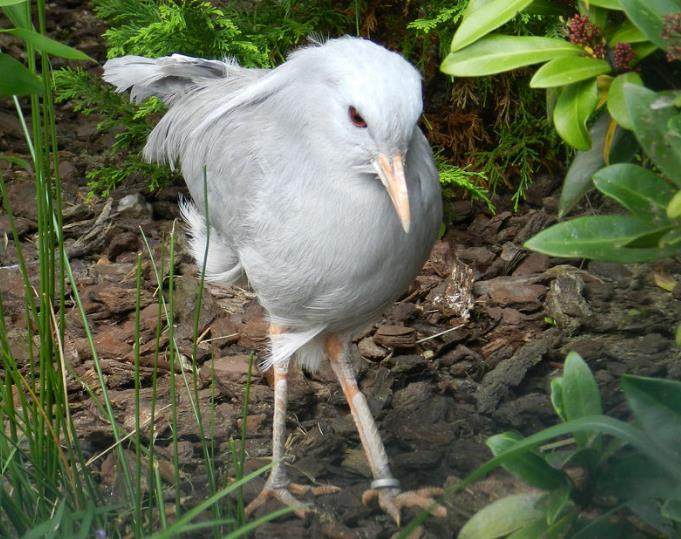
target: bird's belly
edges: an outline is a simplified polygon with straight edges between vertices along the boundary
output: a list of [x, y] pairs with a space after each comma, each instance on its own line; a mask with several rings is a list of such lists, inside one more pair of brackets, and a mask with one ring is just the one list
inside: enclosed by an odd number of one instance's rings
[[[368, 210], [382, 217], [369, 218], [356, 210], [352, 218], [312, 222], [305, 226], [298, 222], [284, 228], [284, 237], [278, 242], [260, 242], [262, 248], [242, 253], [242, 263], [260, 301], [275, 321], [284, 324], [303, 326], [322, 324], [332, 330], [350, 329], [359, 327], [378, 315], [389, 304], [405, 291], [424, 263], [430, 251], [437, 231], [429, 220], [414, 223], [409, 234], [404, 233], [389, 202], [385, 204], [381, 200], [378, 209], [375, 205]], [[286, 229], [307, 231], [303, 234], [285, 235]]]

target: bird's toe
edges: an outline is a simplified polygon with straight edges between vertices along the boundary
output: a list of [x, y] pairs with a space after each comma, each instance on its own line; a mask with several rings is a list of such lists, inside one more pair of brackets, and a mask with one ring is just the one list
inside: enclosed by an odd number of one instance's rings
[[370, 489], [364, 492], [362, 497], [362, 501], [365, 505], [369, 505], [373, 500], [378, 499], [379, 506], [399, 525], [401, 520], [400, 514], [402, 509], [408, 507], [416, 507], [427, 511], [432, 515], [439, 518], [443, 518], [447, 516], [447, 511], [445, 507], [437, 502], [433, 497], [443, 494], [443, 489], [432, 487], [427, 487], [416, 490], [401, 492], [395, 489]]
[[295, 495], [302, 495], [311, 494], [315, 496], [339, 493], [342, 489], [333, 485], [322, 485], [314, 486], [295, 483], [289, 483], [287, 487], [290, 492]]
[[291, 507], [298, 518], [305, 519], [312, 510], [313, 507], [298, 500], [295, 496], [300, 496], [310, 494], [316, 496], [340, 492], [341, 488], [331, 485], [325, 485], [313, 486], [294, 483], [290, 483], [284, 487], [280, 487], [274, 488], [266, 486], [255, 499], [251, 501], [245, 509], [246, 516], [250, 516], [270, 499], [275, 499], [285, 505]]
[[249, 503], [245, 509], [246, 516], [250, 516], [270, 499], [276, 499], [283, 504], [292, 508], [295, 515], [301, 519], [305, 519], [310, 511], [310, 506], [296, 499], [286, 487], [276, 488], [265, 487], [256, 498]]

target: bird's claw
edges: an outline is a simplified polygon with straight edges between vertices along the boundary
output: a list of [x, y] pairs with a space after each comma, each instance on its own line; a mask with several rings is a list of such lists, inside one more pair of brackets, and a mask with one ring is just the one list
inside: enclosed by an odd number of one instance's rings
[[310, 493], [315, 496], [335, 493], [340, 491], [340, 488], [332, 485], [322, 485], [314, 487], [309, 485], [303, 485], [295, 483], [290, 483], [284, 487], [274, 487], [265, 486], [258, 496], [249, 503], [245, 510], [246, 516], [250, 516], [270, 499], [273, 498], [290, 507], [294, 510], [294, 514], [301, 519], [305, 519], [311, 510], [311, 506], [300, 501], [292, 494], [303, 495]]
[[396, 523], [399, 528], [400, 525], [400, 513], [402, 508], [407, 507], [417, 507], [426, 510], [432, 515], [439, 518], [446, 517], [447, 512], [446, 508], [435, 501], [433, 497], [443, 494], [443, 489], [434, 487], [427, 487], [416, 490], [401, 492], [397, 489], [390, 488], [376, 489], [370, 489], [364, 492], [362, 496], [362, 501], [365, 505], [369, 505], [373, 500], [378, 499], [378, 504]]

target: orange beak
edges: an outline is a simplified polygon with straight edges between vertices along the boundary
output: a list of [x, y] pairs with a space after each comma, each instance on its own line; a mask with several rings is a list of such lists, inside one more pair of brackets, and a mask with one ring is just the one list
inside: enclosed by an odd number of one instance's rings
[[384, 154], [379, 154], [375, 162], [375, 167], [384, 186], [386, 188], [405, 233], [409, 233], [410, 227], [410, 211], [409, 200], [402, 155], [398, 153], [393, 156], [392, 161]]

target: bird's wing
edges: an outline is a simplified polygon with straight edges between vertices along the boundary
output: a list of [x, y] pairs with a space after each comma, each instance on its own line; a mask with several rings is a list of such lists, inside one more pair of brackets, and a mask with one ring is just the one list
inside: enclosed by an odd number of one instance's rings
[[149, 97], [156, 96], [168, 103], [196, 88], [204, 85], [212, 80], [234, 77], [242, 77], [250, 73], [257, 76], [259, 70], [253, 70], [241, 67], [234, 61], [209, 60], [174, 54], [168, 57], [154, 58], [147, 58], [139, 56], [126, 56], [109, 60], [105, 63], [103, 79], [113, 85], [120, 94], [130, 89], [132, 101], [140, 102]]

